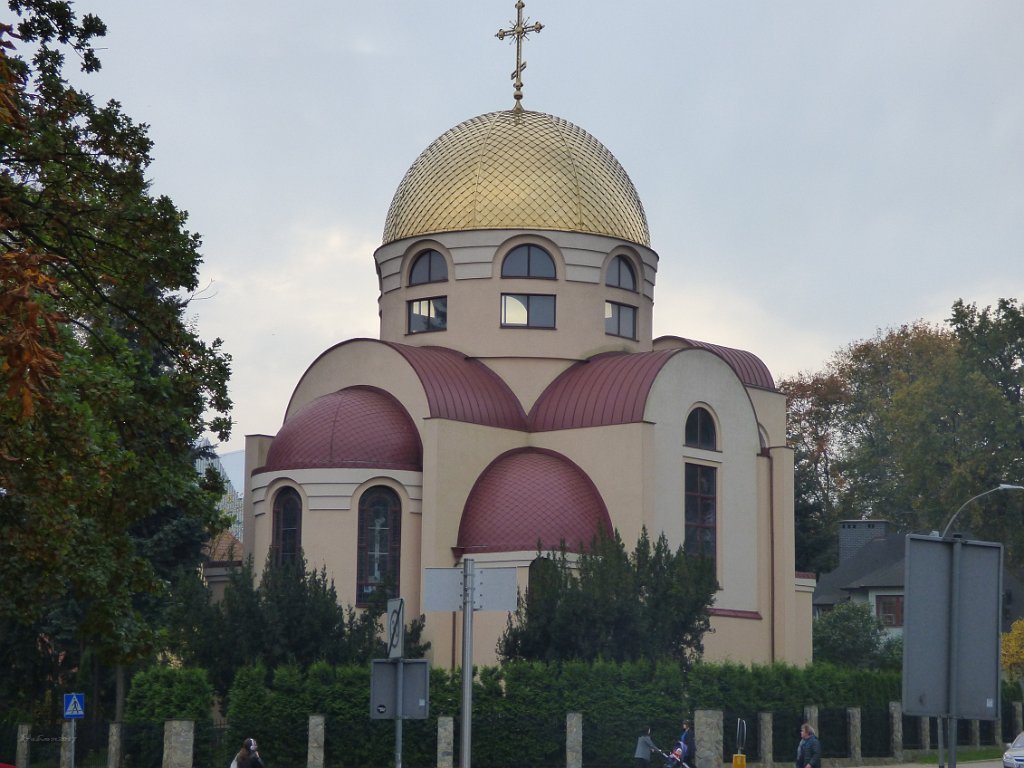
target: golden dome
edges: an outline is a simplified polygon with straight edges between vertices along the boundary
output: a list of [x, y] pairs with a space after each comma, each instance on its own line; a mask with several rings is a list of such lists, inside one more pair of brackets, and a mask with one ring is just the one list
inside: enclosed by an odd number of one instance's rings
[[451, 128], [432, 143], [410, 167], [394, 195], [385, 223], [383, 244], [423, 234], [480, 229], [532, 229], [582, 232], [610, 236], [649, 247], [649, 230], [642, 204], [628, 175], [610, 151], [586, 131], [561, 118], [537, 112], [508, 110], [481, 115]]

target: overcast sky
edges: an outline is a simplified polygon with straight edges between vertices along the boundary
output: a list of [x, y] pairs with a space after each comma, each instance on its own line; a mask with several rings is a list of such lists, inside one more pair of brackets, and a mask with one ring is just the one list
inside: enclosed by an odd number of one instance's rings
[[[944, 321], [957, 297], [982, 306], [1024, 294], [1024, 7], [1022, 0], [672, 1], [528, 0], [525, 14], [546, 27], [525, 42], [524, 107], [560, 116], [586, 129], [609, 148], [631, 176], [647, 211], [653, 247], [661, 256], [655, 295], [655, 335], [680, 335], [754, 351], [778, 378], [821, 369], [833, 352], [876, 331], [915, 320]], [[110, 32], [100, 44], [103, 70], [83, 82], [96, 97], [118, 99], [130, 116], [148, 124], [155, 143], [152, 185], [190, 213], [189, 228], [203, 235], [203, 298], [192, 305], [202, 337], [222, 337], [233, 360], [234, 433], [222, 451], [241, 449], [246, 433], [276, 434], [296, 380], [322, 350], [346, 338], [378, 336], [374, 260], [391, 197], [406, 170], [431, 140], [466, 118], [511, 106], [515, 46], [493, 37], [515, 17], [514, 0], [292, 0], [77, 0], [75, 8], [102, 16]]]

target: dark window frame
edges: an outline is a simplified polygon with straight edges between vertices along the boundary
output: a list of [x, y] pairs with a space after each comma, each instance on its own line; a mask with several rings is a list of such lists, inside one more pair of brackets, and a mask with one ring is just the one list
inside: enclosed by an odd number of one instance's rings
[[[374, 485], [361, 494], [358, 505], [357, 532], [356, 607], [366, 607], [377, 590], [383, 587], [388, 597], [396, 597], [400, 592], [401, 535], [402, 504], [400, 495], [391, 487], [384, 485]], [[381, 519], [376, 513], [381, 511], [377, 504], [385, 507], [387, 539], [385, 547], [381, 548], [379, 538], [371, 541], [374, 524]], [[380, 574], [379, 563], [373, 564], [373, 557], [386, 557], [385, 569], [387, 573], [384, 578], [371, 577], [370, 573]], [[375, 532], [380, 533], [381, 528], [377, 527]], [[370, 548], [376, 543], [376, 548]]]
[[[606, 316], [608, 306], [613, 307], [613, 312], [611, 317], [605, 316], [605, 333], [608, 335], [635, 340], [637, 339], [637, 323], [638, 308], [628, 304], [606, 300], [605, 304], [606, 308]], [[631, 313], [631, 327], [628, 334], [622, 332], [622, 309], [628, 309]], [[614, 320], [615, 330], [610, 330], [608, 324]]]
[[[606, 286], [618, 288], [632, 292], [638, 292], [639, 282], [635, 268], [631, 260], [622, 255], [616, 255], [609, 264], [606, 274]], [[631, 285], [627, 286], [622, 284], [622, 274], [624, 269], [628, 273]]]
[[[414, 334], [438, 332], [447, 330], [447, 295], [442, 295], [408, 300], [406, 317], [407, 321], [407, 334]], [[417, 317], [422, 317], [427, 318], [427, 326], [423, 328], [415, 329], [413, 325], [413, 308], [415, 304], [426, 302], [430, 302], [433, 309], [435, 306], [435, 302], [443, 302], [443, 320], [441, 325], [431, 324], [428, 316], [421, 313], [417, 313]]]
[[[443, 282], [447, 282], [449, 278], [447, 261], [443, 254], [432, 247], [419, 252], [413, 260], [409, 272], [408, 285], [412, 286]], [[426, 279], [416, 279], [416, 273], [421, 263], [427, 259]], [[443, 269], [443, 276], [435, 274], [439, 266]]]
[[[272, 508], [272, 541], [271, 546], [272, 560], [276, 566], [298, 562], [301, 556], [302, 498], [296, 489], [290, 486], [286, 486], [275, 493]], [[284, 507], [289, 502], [293, 502], [297, 507], [290, 509]]]
[[[557, 298], [555, 294], [538, 294], [510, 292], [500, 294], [500, 328], [523, 329], [555, 329], [557, 325]], [[526, 305], [527, 319], [526, 323], [506, 323], [506, 298], [514, 298], [519, 299], [525, 298], [526, 302], [520, 302]], [[531, 315], [542, 313], [541, 309], [533, 310], [531, 306], [535, 299], [551, 299], [551, 325], [531, 322]]]
[[[899, 628], [904, 626], [904, 595], [900, 594], [875, 595], [875, 611], [877, 619], [887, 628]], [[892, 617], [887, 622], [887, 617]]]
[[686, 446], [706, 450], [718, 450], [718, 436], [717, 425], [713, 416], [710, 411], [702, 406], [695, 406], [687, 416], [684, 432], [684, 441]]
[[[506, 253], [502, 260], [501, 275], [502, 279], [537, 279], [556, 280], [558, 272], [554, 257], [542, 246], [532, 243], [526, 243], [514, 247]], [[508, 273], [517, 260], [523, 257], [523, 250], [525, 250], [525, 272]], [[549, 266], [551, 274], [542, 274], [548, 270], [541, 268], [541, 265]]]
[[716, 563], [717, 553], [717, 503], [718, 497], [717, 490], [718, 480], [716, 466], [687, 462], [684, 467], [684, 551], [689, 555], [705, 557]]

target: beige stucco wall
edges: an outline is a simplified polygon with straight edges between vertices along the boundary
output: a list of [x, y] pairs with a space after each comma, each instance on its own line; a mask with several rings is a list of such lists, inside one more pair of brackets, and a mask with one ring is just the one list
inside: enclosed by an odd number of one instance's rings
[[[489, 230], [438, 234], [431, 238], [408, 239], [383, 246], [375, 254], [380, 276], [381, 339], [416, 345], [440, 345], [458, 349], [469, 356], [483, 358], [530, 357], [580, 359], [605, 351], [645, 351], [651, 346], [653, 291], [658, 256], [650, 249], [602, 236], [559, 232], [529, 233], [513, 230]], [[555, 329], [500, 327], [500, 298], [502, 293], [549, 294], [556, 296]], [[500, 278], [500, 264], [510, 249], [527, 242], [541, 245], [551, 254], [556, 266], [557, 279]], [[407, 333], [407, 302], [411, 300], [447, 296], [447, 330], [412, 334]], [[449, 281], [408, 287], [408, 273], [415, 256], [428, 247], [444, 254], [449, 266]], [[637, 307], [637, 339], [633, 340], [604, 334], [605, 300]], [[603, 273], [608, 262], [618, 254], [632, 262], [639, 284], [636, 292], [605, 286]]]

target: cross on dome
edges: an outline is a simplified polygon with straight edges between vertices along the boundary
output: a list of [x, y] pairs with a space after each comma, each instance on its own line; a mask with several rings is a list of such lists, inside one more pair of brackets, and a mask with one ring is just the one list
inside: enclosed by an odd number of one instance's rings
[[508, 36], [514, 36], [516, 43], [516, 67], [511, 76], [514, 83], [514, 92], [515, 104], [514, 111], [521, 112], [522, 89], [523, 85], [522, 78], [522, 72], [526, 67], [526, 63], [522, 58], [522, 41], [527, 39], [530, 32], [540, 32], [544, 27], [539, 21], [531, 24], [527, 18], [524, 22], [523, 11], [525, 4], [522, 0], [517, 0], [516, 6], [517, 12], [517, 18], [509, 29], [500, 30], [495, 34], [499, 40], [503, 40]]

